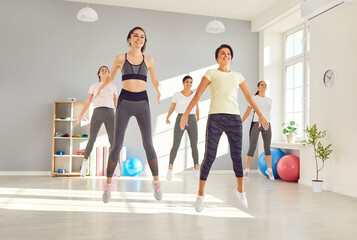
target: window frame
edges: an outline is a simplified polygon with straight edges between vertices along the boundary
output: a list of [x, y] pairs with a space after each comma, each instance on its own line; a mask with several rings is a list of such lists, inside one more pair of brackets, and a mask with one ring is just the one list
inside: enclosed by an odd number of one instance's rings
[[[298, 125], [301, 132], [301, 136], [296, 136], [296, 140], [301, 140], [305, 138], [305, 134], [303, 130], [309, 123], [309, 115], [310, 117], [309, 108], [310, 110], [309, 103], [309, 90], [310, 86], [308, 70], [309, 70], [309, 59], [308, 46], [309, 46], [307, 41], [308, 35], [307, 36], [308, 27], [306, 24], [302, 24], [293, 28], [289, 30], [283, 34], [284, 38], [284, 50], [283, 52], [284, 56], [283, 73], [284, 71], [283, 86], [283, 110], [282, 108], [283, 117], [282, 115], [283, 122], [286, 122], [286, 114], [287, 116], [286, 107], [287, 99], [286, 95], [287, 91], [286, 87], [287, 81], [287, 68], [296, 64], [300, 62], [302, 63], [302, 102], [303, 100], [302, 107], [302, 126]], [[302, 29], [303, 34], [302, 39], [302, 53], [292, 57], [288, 58], [286, 57], [287, 51], [287, 40], [288, 36], [294, 34]], [[293, 111], [292, 114], [299, 112], [297, 111]], [[296, 89], [295, 87], [290, 89]]]

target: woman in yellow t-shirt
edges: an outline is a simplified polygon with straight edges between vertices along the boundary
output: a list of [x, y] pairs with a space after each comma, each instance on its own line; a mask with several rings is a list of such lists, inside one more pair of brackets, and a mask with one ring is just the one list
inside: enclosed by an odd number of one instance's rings
[[204, 188], [211, 167], [216, 157], [219, 140], [223, 132], [225, 132], [229, 141], [231, 156], [233, 163], [233, 167], [237, 181], [237, 187], [233, 192], [242, 206], [247, 208], [248, 204], [243, 186], [243, 171], [241, 154], [242, 146], [242, 123], [239, 110], [237, 96], [239, 86], [249, 104], [255, 111], [259, 118], [259, 125], [262, 125], [264, 129], [268, 130], [269, 124], [254, 101], [249, 91], [247, 83], [241, 73], [232, 71], [228, 68], [233, 56], [233, 49], [225, 43], [216, 49], [215, 58], [219, 65], [218, 69], [208, 70], [203, 77], [194, 97], [191, 101], [181, 119], [180, 124], [181, 129], [184, 129], [187, 124], [188, 116], [192, 109], [197, 103], [200, 97], [209, 85], [210, 89], [211, 101], [207, 123], [204, 158], [201, 165], [200, 174], [200, 178], [198, 195], [196, 201], [195, 208], [198, 213], [204, 209]]

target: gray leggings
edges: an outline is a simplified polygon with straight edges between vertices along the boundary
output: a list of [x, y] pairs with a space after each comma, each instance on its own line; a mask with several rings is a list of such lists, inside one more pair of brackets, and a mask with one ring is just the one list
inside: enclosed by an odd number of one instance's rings
[[90, 155], [93, 148], [94, 142], [95, 142], [102, 123], [104, 123], [107, 133], [110, 144], [112, 147], [113, 142], [114, 122], [114, 109], [106, 107], [97, 107], [99, 108], [95, 108], [91, 119], [89, 140], [86, 147], [85, 152], [84, 159], [88, 159]]
[[156, 153], [153, 146], [152, 138], [151, 121], [151, 117], [149, 105], [147, 100], [137, 101], [132, 101], [124, 99], [119, 99], [115, 119], [114, 139], [114, 143], [112, 148], [110, 154], [108, 161], [107, 176], [112, 177], [114, 171], [119, 159], [119, 155], [123, 145], [125, 132], [130, 118], [133, 116], [135, 117], [138, 123], [141, 132], [143, 145], [145, 150], [147, 159], [153, 176], [158, 176], [158, 169], [157, 158]]
[[257, 122], [252, 122], [251, 124], [250, 131], [250, 135], [249, 133], [250, 138], [250, 142], [249, 149], [247, 155], [248, 156], [252, 158], [256, 149], [258, 139], [260, 131], [262, 134], [262, 139], [263, 137], [265, 155], [271, 155], [270, 147], [271, 143], [271, 136], [272, 138], [271, 130], [271, 126], [269, 122], [269, 128], [268, 130], [264, 130], [264, 129], [261, 125], [259, 128], [259, 123]]
[[198, 151], [197, 147], [198, 137], [198, 132], [197, 128], [196, 115], [194, 114], [189, 114], [188, 119], [188, 126], [186, 126], [184, 130], [180, 130], [180, 122], [182, 115], [183, 114], [178, 114], [176, 120], [174, 130], [174, 139], [172, 148], [170, 152], [170, 164], [173, 164], [177, 154], [178, 149], [180, 145], [183, 134], [186, 129], [189, 136], [192, 153], [192, 157], [193, 159], [194, 165], [198, 164]]

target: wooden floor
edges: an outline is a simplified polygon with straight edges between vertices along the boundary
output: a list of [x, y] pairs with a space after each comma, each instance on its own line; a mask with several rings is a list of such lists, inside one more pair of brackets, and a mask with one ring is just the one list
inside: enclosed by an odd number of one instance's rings
[[245, 185], [249, 206], [248, 210], [240, 208], [232, 194], [235, 183], [234, 174], [210, 174], [206, 186], [206, 202], [204, 212], [197, 214], [193, 208], [197, 190], [197, 183], [191, 174], [175, 175], [172, 182], [162, 181], [163, 201], [154, 201], [151, 179], [146, 177], [132, 178], [123, 178], [115, 181], [112, 203], [104, 204], [101, 199], [105, 178], [37, 177], [0, 176], [0, 240], [17, 239], [84, 239], [120, 239], [124, 240], [139, 239], [147, 240], [176, 239], [190, 240], [205, 239], [251, 239], [258, 240], [262, 239], [317, 240], [336, 239], [340, 240], [357, 239], [357, 199], [326, 191], [319, 193], [313, 193], [311, 187], [277, 180], [272, 182], [260, 174], [251, 174], [250, 180]]

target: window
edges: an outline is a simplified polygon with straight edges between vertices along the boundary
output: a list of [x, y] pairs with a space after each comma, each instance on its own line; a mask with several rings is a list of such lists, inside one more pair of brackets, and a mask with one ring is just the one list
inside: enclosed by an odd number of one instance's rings
[[295, 121], [299, 125], [298, 138], [303, 138], [303, 130], [308, 121], [308, 114], [307, 97], [308, 89], [306, 69], [307, 69], [306, 65], [307, 59], [306, 48], [304, 39], [305, 33], [305, 26], [300, 26], [293, 29], [284, 34], [285, 41], [284, 66], [284, 71], [285, 75], [284, 80], [284, 98], [283, 121], [287, 123], [291, 121]]

